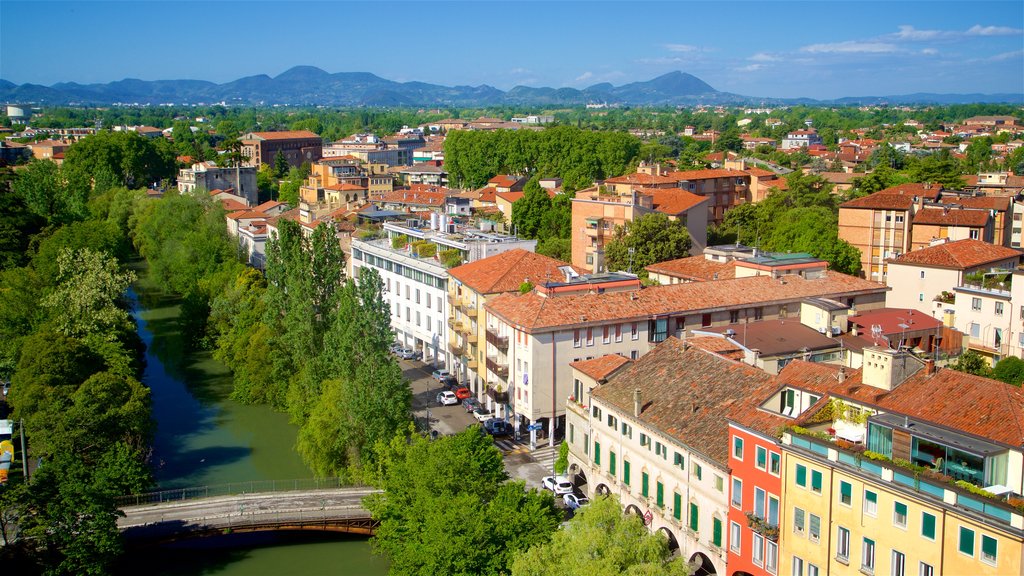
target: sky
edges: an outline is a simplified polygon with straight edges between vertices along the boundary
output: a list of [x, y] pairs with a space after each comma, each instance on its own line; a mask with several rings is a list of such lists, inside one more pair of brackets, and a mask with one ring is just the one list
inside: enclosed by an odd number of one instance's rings
[[124, 79], [202, 79], [220, 83], [255, 74], [275, 76], [296, 65], [313, 65], [330, 72], [368, 71], [387, 79], [453, 85], [489, 85], [506, 90], [517, 85], [583, 88], [603, 81], [619, 85], [679, 70], [697, 76], [716, 89], [748, 96], [829, 98], [918, 93], [1024, 93], [1024, 2], [906, 1], [738, 2], [734, 1], [456, 2], [411, 1], [405, 2], [164, 1], [74, 2], [0, 0], [0, 78], [16, 83], [106, 82]]

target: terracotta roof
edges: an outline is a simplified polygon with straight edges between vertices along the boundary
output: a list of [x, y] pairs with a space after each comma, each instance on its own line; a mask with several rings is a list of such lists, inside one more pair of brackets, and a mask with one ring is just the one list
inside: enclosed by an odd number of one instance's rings
[[432, 206], [444, 206], [446, 196], [444, 192], [435, 192], [423, 190], [416, 191], [412, 190], [394, 190], [374, 196], [374, 201], [401, 204], [423, 205]]
[[302, 130], [298, 130], [294, 131], [283, 131], [257, 132], [250, 133], [253, 137], [264, 140], [304, 139], [309, 138], [313, 138], [320, 139], [320, 136], [310, 131]]
[[882, 335], [897, 335], [905, 331], [913, 332], [923, 330], [934, 330], [943, 326], [943, 321], [917, 311], [916, 315], [914, 309], [896, 308], [880, 308], [848, 317], [849, 322], [859, 327], [858, 331], [866, 335], [870, 334], [871, 326], [879, 326]]
[[608, 354], [600, 357], [587, 360], [580, 360], [570, 363], [570, 366], [598, 381], [607, 378], [624, 365], [630, 363], [630, 360], [621, 355], [613, 354]]
[[646, 267], [649, 272], [657, 273], [682, 278], [701, 281], [708, 280], [722, 280], [735, 278], [735, 262], [721, 262], [708, 259], [702, 255], [697, 255], [653, 264]]
[[926, 207], [918, 211], [914, 216], [913, 223], [917, 225], [935, 225], [948, 226], [983, 227], [987, 225], [990, 219], [988, 210], [971, 209]]
[[725, 334], [729, 329], [734, 331], [733, 339], [749, 349], [757, 349], [762, 357], [767, 357], [798, 353], [802, 350], [815, 351], [837, 348], [838, 344], [835, 340], [800, 322], [798, 318], [767, 320], [704, 328], [703, 331]]
[[[558, 268], [570, 265], [552, 258], [517, 248], [450, 269], [448, 274], [480, 294], [489, 294], [518, 291], [523, 281], [528, 281], [536, 285], [550, 278], [562, 278], [563, 274]], [[586, 273], [580, 269], [574, 268], [579, 273]]]
[[616, 408], [631, 418], [634, 412], [634, 390], [641, 389], [640, 422], [700, 452], [723, 466], [727, 465], [729, 450], [728, 417], [741, 417], [755, 411], [761, 399], [775, 389], [773, 378], [761, 370], [694, 347], [688, 347], [674, 337], [670, 337], [647, 354], [613, 375], [606, 384], [594, 388], [591, 393], [593, 398]]
[[908, 252], [888, 262], [901, 265], [913, 265], [964, 270], [978, 267], [1012, 258], [1018, 258], [1023, 254], [1020, 250], [991, 244], [970, 238], [936, 245]]
[[730, 359], [742, 361], [745, 355], [742, 349], [735, 344], [724, 338], [709, 336], [695, 336], [686, 338], [686, 343], [700, 348], [709, 352], [715, 353]]
[[546, 297], [533, 292], [523, 295], [504, 294], [490, 300], [485, 306], [488, 312], [528, 332], [570, 326], [588, 325], [687, 313], [706, 310], [722, 310], [759, 306], [770, 302], [797, 301], [809, 297], [887, 291], [888, 287], [878, 283], [826, 270], [824, 277], [809, 280], [797, 275], [787, 275], [779, 279], [763, 276], [739, 278], [708, 283], [698, 282], [648, 287], [637, 291], [608, 292]]
[[662, 184], [671, 184], [676, 182], [676, 179], [665, 176], [661, 176], [641, 173], [634, 173], [606, 179], [605, 184], [630, 184], [639, 185]]
[[423, 173], [440, 174], [447, 174], [447, 172], [444, 168], [428, 163], [418, 163], [411, 166], [403, 168], [400, 172], [405, 173], [415, 173], [419, 174]]
[[229, 213], [226, 218], [230, 220], [257, 219], [267, 218], [265, 213], [253, 210], [240, 210]]
[[772, 178], [777, 177], [776, 173], [769, 170], [753, 167], [755, 168], [748, 168], [743, 171], [754, 177], [760, 178], [761, 177], [768, 177]]
[[922, 197], [927, 200], [936, 200], [941, 192], [941, 186], [912, 183], [894, 186], [874, 193], [867, 196], [848, 201], [840, 205], [840, 208], [856, 208], [890, 210], [895, 209], [909, 210], [913, 206], [915, 196]]
[[248, 210], [248, 207], [244, 204], [235, 200], [231, 199], [222, 199], [221, 204], [224, 209], [229, 212], [233, 212], [243, 210]]
[[271, 200], [258, 205], [253, 210], [263, 212], [275, 208], [279, 206], [285, 205], [285, 203]]
[[513, 203], [524, 196], [525, 192], [519, 191], [517, 192], [504, 192], [495, 194], [495, 199], [500, 198], [510, 203]]
[[520, 179], [521, 178], [509, 175], [498, 175], [491, 178], [487, 183], [497, 187], [510, 187], [519, 183]]
[[476, 199], [482, 203], [495, 203], [497, 194], [496, 189], [492, 186], [487, 186], [476, 191], [477, 195]]
[[700, 170], [695, 170], [671, 172], [667, 175], [675, 181], [690, 180], [711, 179], [733, 177], [749, 177], [748, 173], [744, 171], [727, 169], [704, 169]]
[[940, 201], [945, 204], [953, 204], [962, 206], [966, 208], [970, 208], [987, 210], [1008, 211], [1012, 200], [1010, 196], [992, 196], [964, 197], [951, 196], [947, 197], [943, 197]]
[[677, 188], [667, 188], [663, 189], [649, 188], [641, 188], [636, 191], [652, 197], [654, 210], [670, 215], [675, 216], [683, 213], [703, 203], [708, 202], [710, 198], [694, 194], [690, 192]]

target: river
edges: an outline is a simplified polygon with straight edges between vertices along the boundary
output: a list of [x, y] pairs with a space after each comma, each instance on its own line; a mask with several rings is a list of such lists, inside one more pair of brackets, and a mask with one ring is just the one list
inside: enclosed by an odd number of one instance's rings
[[[181, 307], [150, 282], [142, 268], [139, 281], [130, 293], [139, 334], [147, 348], [144, 381], [151, 389], [154, 418], [157, 424], [152, 457], [158, 489], [200, 486], [244, 481], [301, 479], [313, 476], [294, 449], [298, 429], [288, 421], [288, 417], [267, 407], [245, 405], [230, 399], [231, 377], [227, 368], [208, 353], [186, 354], [177, 322]], [[367, 538], [314, 534], [259, 533], [223, 536], [185, 541], [157, 548], [131, 551], [118, 568], [121, 574], [173, 575], [280, 576], [289, 574], [373, 576], [387, 574], [388, 561], [371, 553]]]

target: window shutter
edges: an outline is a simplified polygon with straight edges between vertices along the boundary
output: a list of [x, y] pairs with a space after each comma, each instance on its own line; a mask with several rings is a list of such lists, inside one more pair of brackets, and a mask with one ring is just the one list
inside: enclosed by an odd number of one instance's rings
[[807, 469], [805, 466], [797, 464], [796, 469], [796, 482], [798, 486], [806, 487], [807, 483]]

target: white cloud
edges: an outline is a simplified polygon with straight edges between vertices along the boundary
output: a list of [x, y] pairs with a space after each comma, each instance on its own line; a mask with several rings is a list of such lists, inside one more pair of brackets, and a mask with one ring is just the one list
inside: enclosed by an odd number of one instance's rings
[[746, 59], [756, 62], [775, 62], [782, 60], [778, 56], [762, 52], [759, 52]]
[[988, 57], [988, 61], [1003, 61], [1018, 58], [1024, 57], [1024, 50], [1016, 50], [995, 55], [989, 58]]
[[683, 52], [681, 53], [697, 52], [702, 51], [700, 47], [691, 45], [683, 44], [674, 44], [670, 43], [663, 46], [668, 50], [672, 52]]
[[921, 54], [926, 55], [936, 55], [940, 52], [936, 49], [932, 48], [921, 49]]
[[971, 36], [996, 36], [1019, 35], [1024, 33], [1024, 30], [1015, 28], [1000, 26], [987, 26], [975, 25], [966, 31], [966, 35]]
[[751, 64], [744, 66], [734, 69], [737, 71], [742, 72], [753, 72], [759, 70], [763, 68], [763, 64]]
[[898, 47], [891, 43], [874, 41], [842, 41], [844, 42], [814, 44], [802, 47], [799, 51], [811, 53], [871, 53], [876, 54], [898, 52]]
[[898, 25], [899, 31], [889, 36], [891, 38], [895, 40], [919, 41], [932, 40], [951, 34], [949, 32], [934, 30], [919, 30], [910, 25]]
[[574, 79], [574, 82], [580, 82], [588, 80], [593, 78], [594, 74], [590, 71], [586, 71]]
[[518, 75], [532, 74], [532, 71], [526, 68], [520, 67], [515, 67], [508, 72], [509, 74]]

